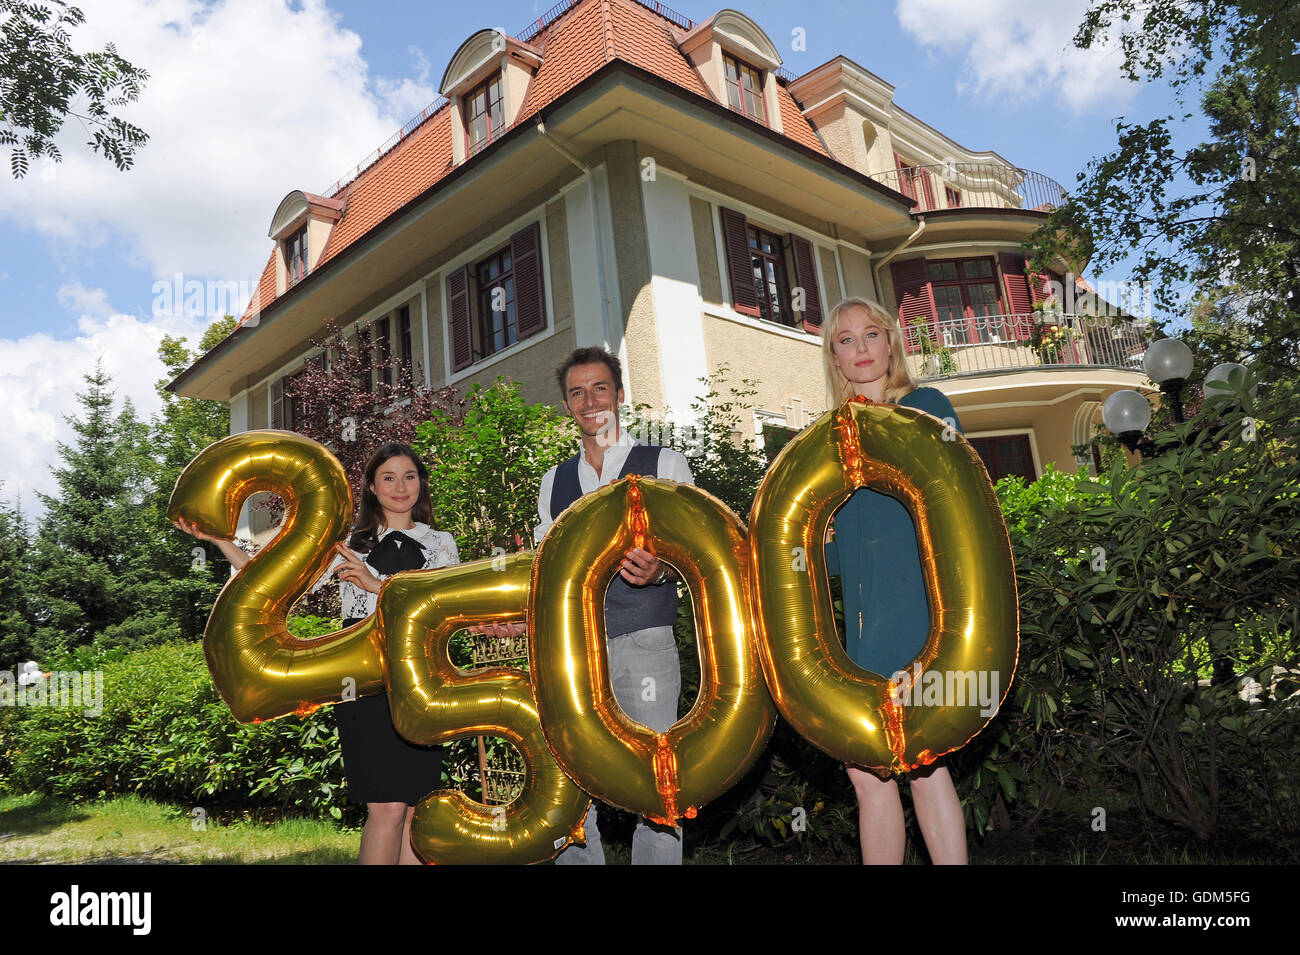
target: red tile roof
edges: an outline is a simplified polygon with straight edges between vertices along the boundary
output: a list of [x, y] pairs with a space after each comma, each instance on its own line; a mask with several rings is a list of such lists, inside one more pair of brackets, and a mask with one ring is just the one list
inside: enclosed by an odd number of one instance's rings
[[[611, 61], [622, 60], [704, 98], [718, 102], [687, 57], [679, 51], [678, 42], [683, 33], [668, 16], [651, 10], [635, 0], [578, 0], [528, 38], [531, 45], [542, 52], [543, 62], [531, 80], [515, 125], [524, 122]], [[316, 268], [332, 259], [403, 206], [430, 188], [453, 168], [450, 106], [444, 104], [331, 198], [345, 202], [346, 212], [333, 228]], [[829, 155], [788, 91], [781, 85], [778, 90], [784, 134], [792, 140], [823, 155]], [[272, 304], [276, 297], [273, 252], [245, 317]]]

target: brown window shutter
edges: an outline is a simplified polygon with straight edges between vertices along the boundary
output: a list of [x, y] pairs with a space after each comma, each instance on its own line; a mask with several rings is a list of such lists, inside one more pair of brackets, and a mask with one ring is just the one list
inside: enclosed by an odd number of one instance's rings
[[452, 370], [457, 371], [472, 365], [473, 357], [469, 292], [469, 267], [465, 266], [448, 275], [446, 283], [447, 287], [452, 358]]
[[804, 308], [802, 315], [805, 331], [817, 333], [821, 328], [823, 317], [812, 247], [811, 243], [806, 240], [792, 234], [788, 237], [792, 248], [796, 286], [804, 290]]
[[1028, 317], [1032, 310], [1032, 303], [1036, 300], [1031, 293], [1029, 280], [1026, 274], [1026, 260], [1023, 255], [1015, 253], [999, 253], [999, 261], [1003, 274], [1003, 279], [1007, 294], [1008, 309], [1011, 314], [1022, 317], [1015, 322], [1015, 334], [1018, 339], [1030, 338], [1032, 321]]
[[726, 208], [720, 208], [724, 242], [728, 263], [728, 271], [731, 288], [733, 308], [739, 313], [759, 318], [760, 313], [753, 275], [753, 265], [748, 246], [747, 222], [743, 214]]
[[909, 331], [910, 327], [931, 325], [926, 331], [932, 342], [936, 343], [937, 333], [932, 323], [937, 322], [937, 311], [930, 282], [927, 263], [924, 258], [891, 263], [891, 273], [899, 309], [900, 325], [903, 331], [906, 350], [913, 353], [921, 348], [919, 334]]
[[278, 378], [272, 381], [270, 391], [270, 399], [272, 420], [271, 427], [276, 430], [284, 430], [285, 426], [283, 378]]
[[546, 321], [542, 263], [540, 245], [540, 224], [535, 222], [511, 236], [510, 243], [514, 278], [518, 336], [521, 340], [545, 329]]

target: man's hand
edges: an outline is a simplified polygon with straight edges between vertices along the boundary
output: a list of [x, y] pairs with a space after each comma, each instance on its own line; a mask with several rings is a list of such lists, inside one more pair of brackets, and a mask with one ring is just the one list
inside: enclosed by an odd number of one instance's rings
[[671, 575], [671, 570], [650, 552], [640, 548], [632, 548], [626, 552], [625, 558], [620, 565], [620, 571], [627, 582], [637, 586], [643, 586], [654, 582], [664, 570], [668, 570]]

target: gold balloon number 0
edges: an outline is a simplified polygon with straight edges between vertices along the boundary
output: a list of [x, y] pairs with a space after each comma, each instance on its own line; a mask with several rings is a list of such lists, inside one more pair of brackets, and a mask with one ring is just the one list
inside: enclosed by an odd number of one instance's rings
[[[588, 794], [667, 824], [687, 816], [734, 784], [760, 754], [778, 711], [805, 737], [836, 759], [884, 771], [911, 770], [965, 744], [993, 715], [986, 698], [932, 700], [913, 691], [937, 673], [940, 686], [969, 687], [995, 673], [999, 705], [1011, 683], [1018, 647], [1014, 571], [1007, 534], [987, 474], [972, 448], [934, 418], [912, 409], [853, 401], [821, 419], [790, 442], [769, 469], [754, 501], [749, 535], [726, 505], [697, 488], [642, 478], [617, 482], [579, 500], [556, 521], [537, 553], [398, 575], [384, 585], [376, 616], [335, 634], [301, 642], [288, 635], [284, 615], [329, 563], [331, 544], [346, 533], [351, 501], [340, 465], [322, 446], [287, 432], [249, 432], [218, 442], [199, 455], [178, 480], [168, 512], [215, 536], [232, 537], [239, 510], [254, 490], [275, 490], [287, 503], [283, 531], [221, 592], [205, 632], [205, 653], [217, 687], [239, 720], [267, 719], [338, 701], [349, 682], [360, 694], [388, 688], [394, 724], [411, 741], [426, 744], [479, 734], [501, 735], [518, 747], [527, 768], [523, 793], [508, 807], [487, 808], [453, 791], [435, 792], [417, 807], [412, 845], [429, 862], [543, 861], [581, 836]], [[854, 667], [835, 635], [821, 544], [834, 509], [864, 486], [899, 497], [914, 517], [931, 611], [930, 639], [904, 679], [915, 687]], [[701, 692], [689, 713], [664, 733], [630, 720], [612, 697], [606, 657], [602, 593], [627, 547], [648, 545], [682, 572], [693, 596], [701, 664]], [[526, 617], [529, 622], [531, 680], [505, 667], [465, 674], [451, 666], [446, 643], [458, 627]]]

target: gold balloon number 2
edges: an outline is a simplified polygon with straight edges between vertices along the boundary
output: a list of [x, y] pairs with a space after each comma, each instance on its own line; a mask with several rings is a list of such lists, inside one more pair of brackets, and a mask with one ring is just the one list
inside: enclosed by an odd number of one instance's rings
[[[507, 807], [488, 808], [452, 791], [433, 792], [417, 807], [411, 842], [423, 859], [438, 862], [532, 862], [545, 860], [581, 836], [589, 794], [666, 824], [687, 816], [734, 784], [760, 755], [779, 711], [801, 734], [836, 759], [882, 771], [909, 771], [963, 745], [988, 722], [1010, 686], [1018, 650], [1016, 595], [1009, 540], [985, 469], [970, 445], [936, 419], [913, 409], [852, 400], [793, 438], [771, 465], [755, 498], [749, 534], [726, 505], [697, 488], [641, 477], [619, 481], [581, 499], [557, 520], [537, 552], [397, 575], [385, 583], [375, 617], [312, 641], [288, 635], [285, 614], [328, 565], [331, 546], [347, 532], [351, 498], [341, 468], [326, 448], [288, 432], [252, 431], [218, 442], [201, 453], [179, 477], [168, 512], [215, 536], [231, 537], [243, 502], [258, 489], [280, 493], [286, 506], [283, 530], [221, 592], [205, 632], [205, 654], [218, 689], [240, 721], [275, 718], [387, 686], [394, 724], [410, 741], [427, 744], [480, 734], [501, 735], [517, 747], [526, 764], [523, 792]], [[861, 487], [902, 499], [915, 523], [932, 616], [928, 644], [901, 680], [854, 667], [835, 634], [821, 544], [834, 509]], [[662, 734], [628, 718], [612, 697], [606, 657], [602, 594], [624, 551], [647, 545], [681, 572], [693, 596], [701, 674], [699, 696], [688, 714]], [[446, 654], [449, 638], [460, 627], [523, 618], [530, 624], [530, 677], [507, 668], [459, 672]], [[973, 692], [960, 700], [919, 691], [939, 687], [998, 686], [996, 703]]]

